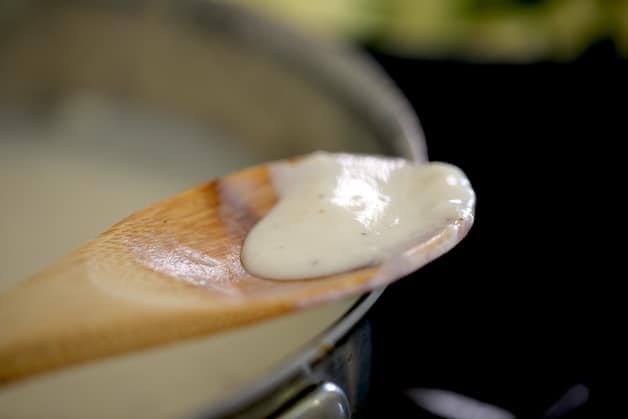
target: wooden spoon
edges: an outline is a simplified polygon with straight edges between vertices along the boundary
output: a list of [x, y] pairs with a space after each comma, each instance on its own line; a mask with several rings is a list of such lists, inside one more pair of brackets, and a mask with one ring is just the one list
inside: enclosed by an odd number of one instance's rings
[[405, 275], [449, 250], [465, 235], [472, 219], [459, 219], [403, 254], [383, 264], [325, 277], [294, 281], [273, 281], [252, 276], [243, 269], [240, 259], [241, 246], [248, 231], [277, 201], [270, 177], [270, 166], [263, 164], [193, 188], [134, 214], [38, 274], [0, 294], [0, 384], [48, 370], [116, 354], [212, 333], [380, 287]]

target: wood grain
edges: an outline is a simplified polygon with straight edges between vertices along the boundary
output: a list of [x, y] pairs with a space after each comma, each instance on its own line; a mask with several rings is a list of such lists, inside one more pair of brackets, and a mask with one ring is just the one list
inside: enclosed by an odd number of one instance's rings
[[270, 179], [268, 166], [258, 166], [196, 187], [134, 214], [40, 273], [24, 281], [0, 295], [0, 384], [57, 368], [215, 332], [266, 319], [306, 307], [380, 287], [416, 269], [453, 247], [466, 233], [471, 224], [471, 219], [456, 220], [447, 228], [436, 232], [414, 248], [385, 264], [327, 277], [295, 281], [274, 281], [248, 275], [240, 261], [240, 250], [247, 232], [274, 204], [277, 198]]

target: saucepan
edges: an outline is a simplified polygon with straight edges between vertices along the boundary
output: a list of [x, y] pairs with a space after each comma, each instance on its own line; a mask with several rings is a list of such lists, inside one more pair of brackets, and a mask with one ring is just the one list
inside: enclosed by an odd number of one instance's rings
[[[193, 185], [255, 163], [321, 150], [400, 155], [419, 162], [426, 159], [420, 125], [399, 92], [371, 61], [345, 46], [309, 39], [232, 5], [204, 0], [110, 0], [6, 1], [0, 3], [0, 288], [9, 287], [132, 212]], [[382, 290], [211, 336], [77, 365], [0, 387], [0, 417], [135, 417], [158, 418], [189, 417], [347, 417], [358, 410], [368, 388], [370, 340], [366, 316]]]

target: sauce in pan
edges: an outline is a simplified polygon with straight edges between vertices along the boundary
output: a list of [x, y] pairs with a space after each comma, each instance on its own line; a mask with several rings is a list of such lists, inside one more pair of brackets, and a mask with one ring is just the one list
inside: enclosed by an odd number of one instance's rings
[[[263, 158], [254, 149], [243, 147], [233, 140], [223, 138], [198, 121], [179, 119], [95, 96], [83, 95], [69, 98], [45, 117], [0, 110], [0, 291], [9, 288], [133, 212], [199, 183], [260, 162]], [[185, 417], [240, 390], [307, 346], [316, 336], [330, 327], [352, 307], [356, 299], [350, 298], [330, 304], [218, 334], [66, 368], [0, 387], [0, 418], [103, 418], [131, 417], [162, 418]]]

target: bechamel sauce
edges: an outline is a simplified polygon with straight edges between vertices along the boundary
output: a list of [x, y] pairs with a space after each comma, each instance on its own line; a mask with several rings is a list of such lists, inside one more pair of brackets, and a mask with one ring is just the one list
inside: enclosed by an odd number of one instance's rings
[[[89, 95], [69, 98], [44, 120], [0, 111], [0, 292], [17, 284], [20, 280], [93, 237], [132, 212], [176, 193], [196, 183], [251, 165], [265, 159], [253, 147], [247, 148], [207, 130], [203, 125]], [[67, 368], [0, 387], [0, 418], [81, 418], [104, 419], [126, 417], [161, 419], [195, 416], [198, 409], [221, 401], [268, 373], [288, 357], [292, 356], [338, 320], [355, 303], [355, 297], [312, 309], [304, 310], [269, 321], [218, 334]]]
[[403, 251], [458, 219], [472, 217], [476, 195], [463, 171], [454, 166], [443, 163], [415, 165], [401, 159], [317, 152], [294, 165], [286, 164], [275, 167], [271, 177], [281, 199], [264, 218], [251, 230], [244, 243], [242, 257], [245, 268], [254, 275], [271, 279], [300, 279], [329, 275], [381, 262]]

